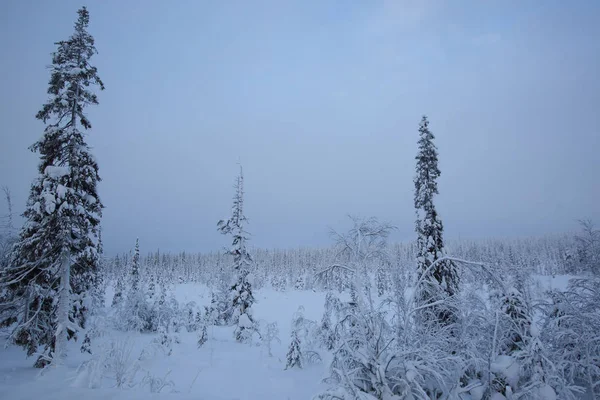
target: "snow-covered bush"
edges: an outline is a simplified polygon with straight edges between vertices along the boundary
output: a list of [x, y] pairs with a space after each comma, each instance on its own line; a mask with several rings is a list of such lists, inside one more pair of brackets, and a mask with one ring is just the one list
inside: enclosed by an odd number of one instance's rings
[[80, 365], [75, 383], [76, 386], [82, 386], [90, 388], [100, 388], [105, 378], [109, 379], [113, 383], [110, 385], [120, 388], [129, 388], [135, 385], [135, 378], [140, 368], [138, 361], [132, 356], [133, 348], [133, 342], [129, 339], [114, 341], [116, 340], [112, 340], [100, 346], [99, 351], [89, 360]]
[[82, 353], [92, 354], [92, 341], [104, 337], [107, 333], [106, 327], [107, 323], [106, 317], [103, 315], [93, 315], [88, 322], [88, 328], [86, 332], [80, 349]]
[[172, 354], [173, 344], [179, 344], [180, 342], [179, 336], [173, 331], [169, 330], [168, 326], [160, 325], [158, 331], [158, 337], [154, 338], [152, 342], [160, 346], [164, 353], [168, 356]]
[[[100, 344], [98, 350], [91, 359], [84, 362], [77, 368], [77, 375], [73, 383], [74, 387], [101, 388], [106, 382], [108, 387], [116, 387], [122, 389], [130, 389], [136, 387], [147, 387], [151, 393], [160, 393], [166, 388], [174, 389], [174, 382], [169, 379], [170, 370], [162, 377], [156, 376], [143, 368], [142, 363], [155, 357], [156, 343], [147, 346], [137, 358], [133, 356], [133, 341], [128, 338], [121, 340], [110, 339]], [[142, 379], [138, 378], [139, 374], [146, 372]]]
[[296, 280], [294, 286], [295, 289], [298, 290], [304, 290], [305, 288], [305, 280], [303, 275], [299, 275]]
[[271, 282], [271, 286], [274, 290], [282, 292], [286, 290], [287, 288], [287, 282], [286, 277], [282, 275], [277, 274], [272, 276]]
[[169, 388], [173, 389], [175, 385], [173, 381], [169, 379], [170, 371], [169, 371], [162, 377], [156, 376], [147, 371], [145, 376], [144, 376], [139, 384], [143, 387], [148, 387], [150, 393], [161, 393], [165, 388]]
[[123, 331], [130, 331], [145, 332], [153, 330], [153, 311], [151, 307], [146, 301], [145, 295], [140, 291], [130, 291], [117, 309], [115, 316], [115, 324], [117, 328]]
[[591, 220], [580, 220], [581, 232], [575, 236], [577, 247], [578, 260], [581, 269], [586, 273], [590, 272], [597, 275], [600, 275], [600, 230], [595, 229], [594, 225]]
[[265, 321], [260, 321], [260, 337], [262, 345], [267, 348], [267, 353], [269, 357], [273, 357], [272, 350], [272, 344], [275, 340], [275, 342], [281, 343], [279, 336], [279, 330], [277, 322], [270, 323]]
[[208, 334], [207, 327], [206, 323], [202, 323], [198, 330], [198, 337], [197, 344], [198, 348], [202, 347], [208, 340]]
[[547, 348], [549, 356], [555, 367], [565, 379], [565, 391], [577, 390], [576, 386], [581, 387], [594, 398], [600, 398], [600, 338], [598, 334], [600, 327], [600, 278], [595, 277], [586, 279], [572, 279], [565, 292], [554, 291], [550, 293], [552, 301], [544, 307], [544, 324], [541, 336], [542, 340], [548, 344]]
[[198, 308], [195, 302], [192, 301], [185, 304], [182, 308], [181, 316], [181, 320], [187, 332], [193, 332], [197, 331], [199, 327], [197, 317], [200, 313]]
[[211, 303], [208, 309], [207, 308], [208, 319], [211, 325], [222, 326], [228, 325], [231, 318], [231, 308], [230, 306], [231, 300], [229, 300], [229, 292], [225, 290], [219, 290], [216, 292], [211, 292]]
[[377, 268], [375, 277], [378, 297], [384, 296], [384, 294], [388, 292], [390, 288], [389, 279], [387, 275], [385, 266], [381, 263]]
[[333, 360], [330, 366], [330, 376], [326, 381], [333, 386], [317, 397], [320, 399], [394, 399], [393, 389], [388, 378], [388, 368], [394, 357], [390, 347], [392, 340], [389, 328], [381, 314], [367, 312], [355, 303], [348, 303], [345, 308], [345, 315], [336, 326], [336, 330], [340, 338], [338, 348], [335, 350]]
[[235, 339], [239, 342], [244, 343], [251, 343], [254, 333], [257, 332], [257, 328], [256, 324], [253, 320], [249, 309], [239, 317], [237, 325], [234, 332]]

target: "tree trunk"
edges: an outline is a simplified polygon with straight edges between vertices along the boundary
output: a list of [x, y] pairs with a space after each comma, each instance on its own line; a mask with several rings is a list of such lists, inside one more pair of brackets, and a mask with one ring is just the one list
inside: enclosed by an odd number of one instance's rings
[[70, 292], [70, 256], [67, 251], [63, 251], [61, 258], [61, 274], [57, 315], [57, 324], [55, 336], [55, 350], [53, 356], [53, 362], [58, 365], [66, 357], [67, 351], [69, 316], [69, 310], [71, 305]]

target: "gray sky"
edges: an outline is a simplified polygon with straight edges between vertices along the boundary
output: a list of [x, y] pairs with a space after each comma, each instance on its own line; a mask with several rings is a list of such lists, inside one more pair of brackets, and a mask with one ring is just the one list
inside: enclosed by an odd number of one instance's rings
[[[600, 223], [600, 77], [600, 2], [595, 0], [467, 1], [400, 0], [394, 1], [187, 1], [85, 1], [91, 13], [90, 29], [99, 52], [94, 61], [107, 88], [99, 96], [100, 105], [88, 111], [93, 127], [88, 139], [99, 161], [102, 180], [100, 192], [104, 204], [103, 237], [107, 254], [130, 249], [137, 235], [144, 250], [201, 251], [218, 249], [228, 241], [216, 232], [216, 221], [229, 215], [238, 159], [243, 163], [246, 179], [246, 208], [253, 245], [263, 247], [292, 247], [330, 244], [327, 226], [340, 226], [347, 213], [378, 217], [399, 226], [394, 240], [413, 239], [413, 180], [418, 124], [422, 113], [428, 114], [440, 154], [440, 194], [436, 202], [449, 237], [520, 236], [573, 230], [577, 218], [590, 217]], [[45, 100], [53, 42], [69, 37], [80, 1], [3, 0], [0, 5], [0, 75], [3, 81], [0, 96], [0, 183], [12, 188], [16, 210], [22, 213], [38, 158], [26, 149], [43, 133], [43, 125], [33, 117]]]

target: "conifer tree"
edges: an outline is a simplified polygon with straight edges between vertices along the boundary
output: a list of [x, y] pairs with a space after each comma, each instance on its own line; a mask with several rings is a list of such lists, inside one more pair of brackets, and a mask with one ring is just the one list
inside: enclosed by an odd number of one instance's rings
[[[419, 277], [426, 272], [433, 263], [444, 256], [443, 225], [437, 213], [434, 203], [434, 197], [438, 192], [437, 179], [440, 175], [437, 149], [433, 141], [434, 137], [428, 126], [429, 122], [426, 116], [423, 116], [419, 129], [418, 153], [416, 157], [416, 175], [414, 180], [415, 188], [414, 203], [417, 215], [416, 225], [417, 239], [417, 267]], [[458, 290], [459, 279], [456, 267], [451, 261], [438, 262], [428, 274], [434, 279], [423, 280], [424, 284], [419, 288], [421, 300], [425, 305], [440, 300], [440, 296], [453, 296]], [[447, 307], [439, 307], [433, 313], [438, 322], [445, 324], [452, 323], [455, 318]]]
[[202, 347], [208, 340], [207, 324], [203, 321], [199, 329], [198, 335], [198, 339], [197, 344], [198, 348]]
[[375, 280], [376, 278], [377, 293], [379, 297], [381, 297], [389, 290], [389, 286], [388, 277], [386, 276], [386, 272], [384, 269], [383, 263], [381, 263], [377, 268], [376, 273]]
[[124, 274], [122, 270], [122, 266], [121, 261], [117, 254], [114, 261], [114, 267], [116, 276], [115, 283], [115, 289], [111, 306], [116, 308], [120, 304], [123, 299], [125, 288]]
[[326, 296], [324, 311], [319, 328], [319, 337], [323, 346], [328, 350], [333, 350], [335, 346], [336, 342], [336, 338], [333, 325], [331, 319], [332, 314], [337, 305], [338, 299], [334, 296], [332, 292], [328, 292]]
[[79, 10], [74, 34], [66, 40], [56, 43], [57, 49], [53, 54], [48, 92], [50, 97], [35, 117], [47, 125], [42, 138], [31, 146], [31, 150], [40, 154], [39, 175], [32, 185], [24, 216], [26, 220], [12, 254], [10, 265], [2, 276], [3, 285], [7, 286], [12, 310], [0, 323], [7, 326], [16, 322], [11, 338], [31, 355], [37, 352], [40, 345], [44, 347], [43, 353], [34, 364], [42, 368], [51, 361], [59, 362], [65, 355], [67, 338], [74, 337], [78, 329], [85, 326], [87, 296], [97, 283], [99, 256], [99, 228], [102, 206], [97, 192], [98, 166], [85, 140], [85, 131], [92, 127], [84, 111], [87, 106], [98, 104], [97, 97], [90, 86], [96, 86], [103, 90], [104, 86], [90, 60], [96, 52], [93, 38], [87, 31], [90, 15], [84, 6]]
[[302, 362], [302, 354], [300, 344], [300, 340], [298, 336], [298, 332], [294, 329], [291, 334], [291, 340], [289, 348], [286, 357], [286, 365], [285, 369], [296, 367], [301, 368], [303, 367]]
[[[497, 359], [492, 365], [493, 374], [490, 389], [492, 394], [499, 393], [507, 398], [544, 399], [556, 399], [556, 391], [560, 391], [568, 386], [561, 375], [549, 360], [545, 347], [540, 338], [540, 334], [524, 295], [513, 285], [506, 292], [501, 299], [501, 317], [498, 329], [498, 354]], [[570, 396], [567, 389], [562, 396]]]
[[139, 266], [140, 260], [139, 239], [136, 239], [136, 242], [133, 255], [131, 264], [130, 277], [129, 276], [130, 282], [130, 292], [138, 292], [140, 289], [140, 275], [139, 270], [140, 264]]
[[119, 311], [119, 321], [123, 329], [127, 330], [142, 331], [146, 331], [151, 329], [153, 324], [151, 312], [144, 293], [142, 292], [140, 276], [140, 260], [139, 239], [136, 239], [136, 243], [130, 266], [128, 281], [128, 291]]
[[16, 241], [17, 237], [13, 222], [13, 211], [11, 191], [7, 186], [3, 186], [2, 189], [6, 202], [7, 210], [6, 214], [0, 216], [0, 276], [8, 264], [10, 250]]
[[[236, 192], [233, 200], [232, 215], [227, 221], [220, 220], [217, 225], [219, 231], [223, 234], [229, 234], [233, 236], [232, 246], [228, 253], [233, 256], [233, 268], [237, 276], [236, 281], [231, 288], [232, 308], [230, 323], [237, 324], [235, 336], [237, 341], [245, 341], [248, 337], [249, 332], [245, 332], [251, 328], [247, 325], [253, 324], [253, 320], [251, 307], [255, 301], [252, 291], [252, 286], [249, 277], [249, 269], [252, 262], [252, 258], [248, 252], [246, 246], [247, 237], [248, 233], [244, 229], [244, 224], [247, 220], [243, 211], [243, 172], [240, 166], [240, 172], [237, 178], [235, 186]], [[247, 316], [242, 318], [243, 314]]]

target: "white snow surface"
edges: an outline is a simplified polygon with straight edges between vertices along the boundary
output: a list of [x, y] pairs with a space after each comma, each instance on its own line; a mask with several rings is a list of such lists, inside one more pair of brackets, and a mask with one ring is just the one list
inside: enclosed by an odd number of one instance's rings
[[[217, 400], [291, 400], [308, 399], [328, 388], [321, 380], [328, 376], [329, 354], [323, 353], [324, 363], [284, 370], [291, 333], [292, 315], [303, 305], [305, 317], [317, 321], [321, 320], [325, 299], [325, 292], [301, 291], [280, 292], [270, 289], [261, 289], [254, 292], [257, 301], [252, 307], [254, 322], [278, 322], [280, 343], [271, 341], [273, 357], [269, 357], [267, 347], [237, 343], [234, 338], [234, 327], [208, 327], [208, 340], [201, 348], [197, 347], [198, 333], [182, 331], [177, 334], [181, 342], [173, 344], [170, 357], [159, 350], [150, 357], [144, 357], [141, 370], [136, 377], [136, 386], [129, 388], [116, 388], [114, 377], [102, 377], [97, 384], [90, 384], [91, 376], [76, 371], [82, 363], [93, 357], [79, 352], [84, 333], [80, 333], [80, 342], [69, 341], [68, 356], [63, 366], [53, 367], [43, 374], [32, 366], [36, 358], [27, 358], [22, 349], [14, 346], [3, 347], [6, 333], [0, 330], [0, 399], [15, 400], [25, 399], [64, 400], [80, 399], [91, 400], [109, 399], [118, 400], [172, 399]], [[132, 345], [131, 360], [137, 359], [143, 350], [150, 347], [157, 334], [124, 333], [107, 329], [106, 336], [93, 340], [92, 351], [98, 356], [98, 344], [111, 338], [119, 342], [130, 341]], [[200, 305], [208, 305], [210, 301], [210, 290], [200, 284], [180, 284], [175, 286], [175, 296], [181, 305], [193, 301]], [[494, 371], [505, 374], [510, 382], [516, 378], [518, 363], [512, 357], [499, 356], [492, 365]], [[140, 383], [146, 373], [162, 378], [166, 375], [174, 384], [174, 388], [166, 388], [160, 393], [151, 393], [149, 388]], [[535, 276], [541, 290], [554, 289], [564, 290], [571, 276]], [[541, 398], [552, 400], [557, 398], [551, 387], [542, 387], [537, 390]], [[106, 294], [106, 304], [110, 305], [114, 292], [109, 288]], [[494, 393], [491, 400], [504, 400], [504, 396]], [[476, 390], [470, 397], [477, 400], [479, 394]], [[414, 371], [409, 370], [406, 377], [413, 378]]]
[[494, 362], [490, 366], [492, 372], [501, 374], [505, 377], [508, 384], [513, 387], [516, 387], [519, 379], [520, 367], [519, 363], [511, 356], [503, 355], [499, 355]]
[[69, 172], [70, 172], [68, 167], [54, 166], [50, 165], [45, 168], [44, 173], [46, 175], [50, 177], [50, 178], [57, 179], [69, 174]]
[[[327, 387], [320, 382], [327, 375], [328, 359], [321, 364], [307, 366], [303, 369], [284, 370], [291, 329], [290, 320], [300, 304], [305, 307], [305, 317], [317, 320], [322, 316], [325, 294], [306, 291], [279, 292], [268, 289], [255, 291], [256, 302], [253, 306], [253, 317], [255, 321], [277, 322], [279, 326], [281, 343], [271, 342], [273, 357], [269, 357], [267, 347], [237, 343], [234, 338], [234, 327], [208, 327], [208, 340], [201, 348], [197, 348], [197, 332], [188, 332], [184, 329], [177, 335], [181, 342], [172, 346], [173, 352], [169, 356], [158, 350], [150, 357], [146, 357], [142, 363], [143, 370], [136, 374], [137, 385], [131, 388], [116, 388], [114, 376], [101, 378], [99, 385], [90, 385], [90, 376], [76, 372], [81, 363], [93, 357], [79, 351], [81, 342], [69, 341], [68, 356], [63, 366], [50, 367], [48, 371], [40, 375], [40, 370], [32, 367], [35, 357], [26, 358], [22, 349], [14, 346], [0, 348], [0, 398], [11, 400], [42, 398], [46, 400], [97, 399], [129, 400], [156, 399], [233, 400], [291, 400], [310, 399]], [[201, 285], [191, 284], [176, 285], [175, 296], [179, 302], [195, 301], [198, 305], [208, 305], [210, 301], [210, 291]], [[136, 360], [144, 348], [148, 348], [157, 334], [124, 333], [112, 330], [106, 333], [118, 341], [128, 341], [133, 344], [130, 359]], [[167, 374], [174, 384], [174, 388], [164, 388], [161, 393], [151, 393], [149, 387], [139, 383], [147, 372], [156, 377], [163, 377]], [[94, 340], [92, 350], [104, 341], [106, 337]], [[112, 298], [112, 290], [107, 289], [107, 305]], [[0, 343], [6, 337], [0, 331]]]
[[240, 316], [238, 324], [239, 327], [248, 328], [252, 328], [253, 325], [252, 322], [246, 313], [245, 313]]
[[553, 388], [546, 384], [538, 388], [536, 394], [537, 398], [545, 400], [556, 400], [557, 396]]

